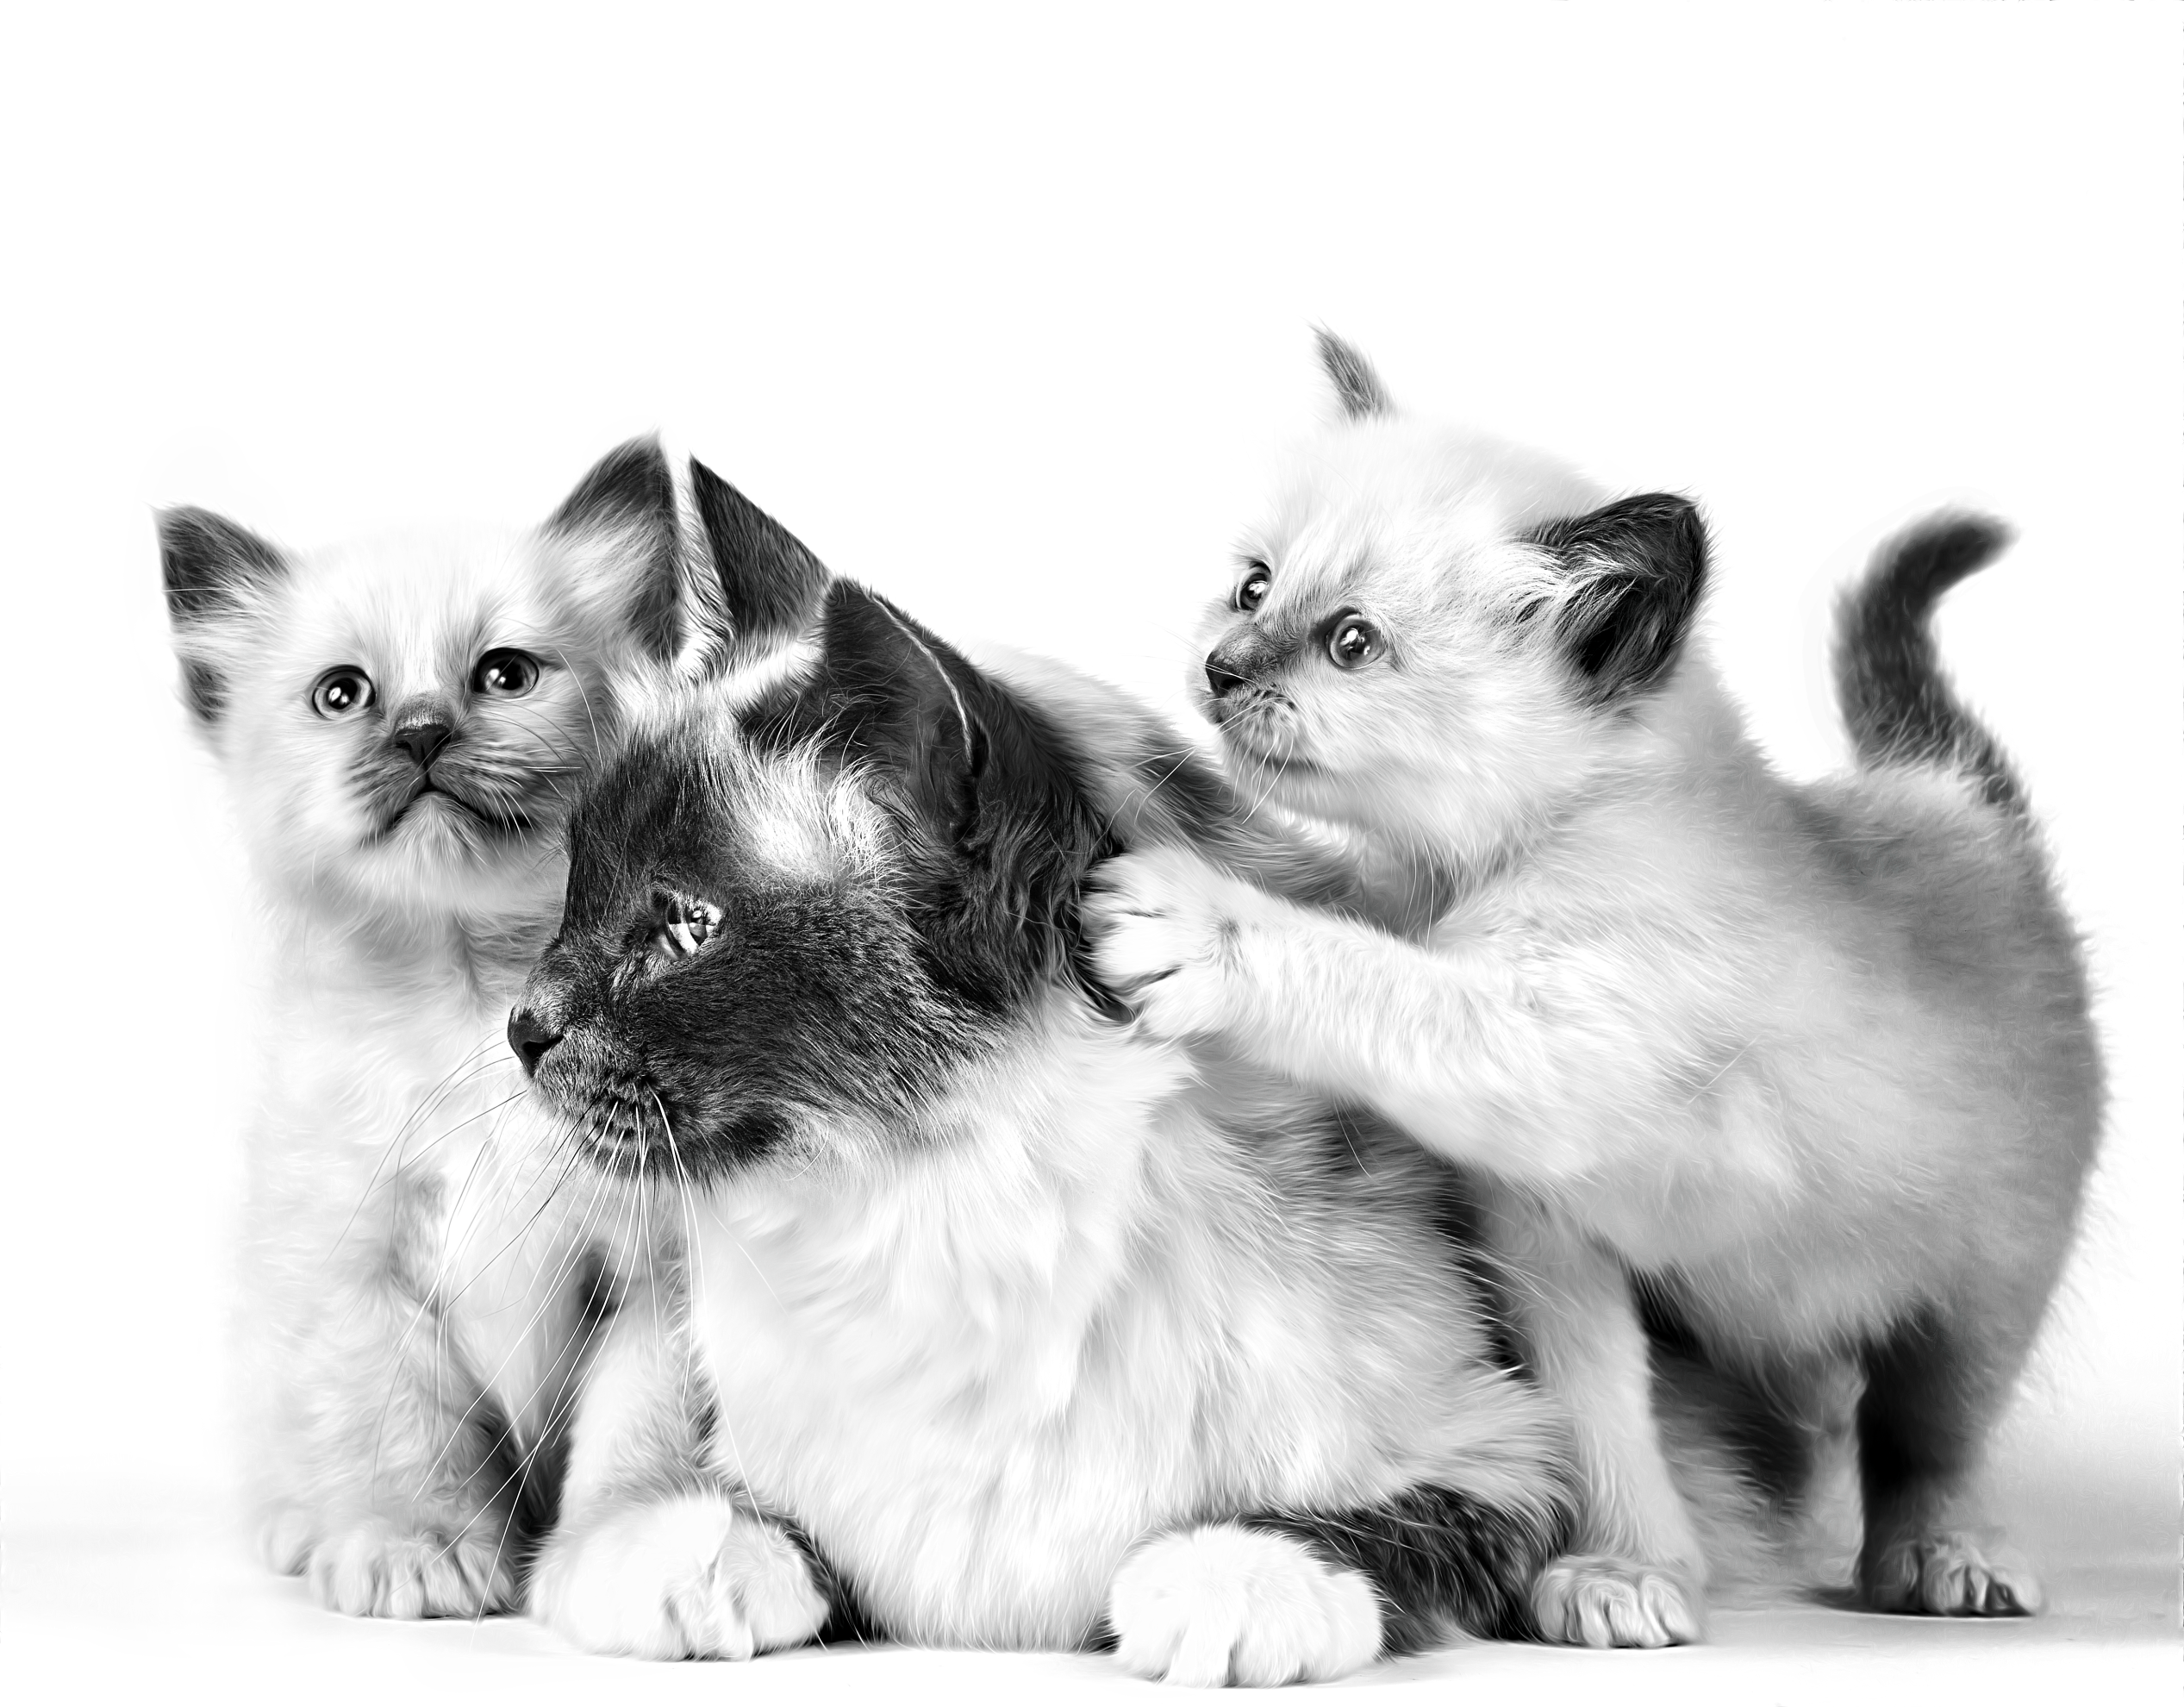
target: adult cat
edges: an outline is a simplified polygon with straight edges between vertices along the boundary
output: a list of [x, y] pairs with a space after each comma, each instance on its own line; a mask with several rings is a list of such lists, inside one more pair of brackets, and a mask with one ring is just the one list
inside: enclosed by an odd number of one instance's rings
[[509, 1041], [599, 1171], [671, 1191], [688, 1241], [687, 1296], [636, 1278], [621, 1289], [574, 1427], [562, 1520], [539, 1560], [535, 1611], [588, 1648], [736, 1658], [858, 1625], [906, 1641], [996, 1647], [1114, 1646], [1131, 1670], [1183, 1683], [1270, 1683], [1331, 1677], [1452, 1630], [1527, 1634], [1526, 1589], [1568, 1531], [1562, 1429], [1533, 1387], [1499, 1366], [1448, 1175], [1413, 1147], [1317, 1097], [1266, 1089], [1114, 1022], [1079, 967], [1078, 890], [1100, 858], [1168, 840], [1327, 901], [1325, 871], [1269, 834], [1169, 732], [1095, 684], [976, 667], [880, 599], [827, 572], [730, 487], [693, 464], [693, 490], [730, 619], [726, 678], [667, 699], [590, 789], [572, 820], [568, 913], [509, 1024]]
[[633, 1225], [608, 1191], [565, 1193], [498, 1044], [509, 1001], [552, 928], [563, 886], [565, 803], [616, 722], [627, 685], [661, 670], [677, 646], [679, 565], [671, 472], [656, 443], [634, 442], [602, 460], [543, 528], [528, 535], [449, 535], [294, 555], [203, 510], [173, 509], [159, 517], [165, 585], [190, 713], [225, 772], [271, 928], [262, 1091], [250, 1135], [242, 1397], [251, 1421], [247, 1473], [266, 1560], [342, 1612], [398, 1616], [476, 1613], [515, 1604], [519, 1506], [536, 1528], [550, 1504], [550, 1477], [527, 1474], [563, 1410], [599, 1250]]

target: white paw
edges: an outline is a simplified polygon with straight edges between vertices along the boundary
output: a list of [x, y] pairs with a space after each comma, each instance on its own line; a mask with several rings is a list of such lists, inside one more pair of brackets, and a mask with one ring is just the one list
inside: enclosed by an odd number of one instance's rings
[[499, 1518], [481, 1515], [459, 1532], [443, 1533], [371, 1515], [323, 1526], [296, 1507], [277, 1512], [263, 1531], [260, 1547], [269, 1565], [285, 1574], [304, 1576], [314, 1597], [322, 1606], [349, 1616], [392, 1618], [472, 1617], [514, 1609], [518, 1602], [515, 1562]]
[[586, 1650], [654, 1659], [744, 1659], [812, 1639], [824, 1623], [828, 1606], [803, 1552], [779, 1528], [717, 1494], [683, 1495], [653, 1505], [620, 1508], [556, 1534], [541, 1555], [534, 1581], [534, 1611], [561, 1635]]
[[1863, 1572], [1864, 1598], [1874, 1610], [1887, 1612], [1964, 1616], [2024, 1616], [2038, 1611], [2044, 1597], [2037, 1577], [2020, 1562], [1990, 1560], [1971, 1537], [1958, 1532], [1943, 1532], [1902, 1541], [1887, 1549], [1872, 1566]]
[[1243, 920], [1257, 909], [1257, 892], [1181, 849], [1155, 847], [1119, 857], [1097, 867], [1084, 903], [1095, 967], [1101, 982], [1131, 1004], [1141, 1025], [1158, 1036], [1174, 1038], [1223, 1033], [1241, 1022], [1243, 985], [1239, 950]]
[[1601, 1555], [1567, 1555], [1549, 1564], [1532, 1588], [1532, 1610], [1544, 1641], [1592, 1648], [1656, 1648], [1699, 1641], [1703, 1636], [1702, 1603], [1695, 1586], [1669, 1570]]
[[1339, 1678], [1371, 1662], [1381, 1650], [1383, 1626], [1378, 1598], [1364, 1576], [1328, 1566], [1301, 1543], [1285, 1535], [1220, 1523], [1160, 1537], [1142, 1545], [1123, 1565], [1110, 1591], [1108, 1616], [1122, 1665], [1145, 1678], [1193, 1686], [1273, 1685]]

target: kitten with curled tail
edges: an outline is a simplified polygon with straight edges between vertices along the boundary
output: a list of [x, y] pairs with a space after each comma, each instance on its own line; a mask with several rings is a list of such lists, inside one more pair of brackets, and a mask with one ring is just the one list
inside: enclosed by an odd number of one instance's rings
[[1770, 770], [1690, 632], [1707, 575], [1707, 533], [1689, 501], [1660, 494], [1615, 501], [1552, 459], [1400, 415], [1361, 356], [1322, 335], [1344, 413], [1292, 466], [1207, 623], [1200, 691], [1238, 779], [1298, 812], [1373, 837], [1440, 893], [1437, 922], [1412, 941], [1273, 897], [1177, 849], [1139, 851], [1105, 868], [1094, 910], [1097, 966], [1157, 1035], [1214, 1039], [1264, 1068], [1365, 1104], [1495, 1186], [1498, 1247], [1525, 1275], [1517, 1292], [1532, 1364], [1576, 1417], [1587, 1497], [1581, 1554], [1542, 1577], [1535, 1607], [1548, 1628], [1576, 1630], [1594, 1607], [1665, 1575], [1682, 1613], [1642, 1633], [1652, 1643], [1694, 1631], [1707, 1558], [1662, 1461], [1641, 1315], [1669, 1325], [1745, 1392], [1778, 1442], [1772, 1473], [1786, 1494], [1802, 1485], [1800, 1454], [1851, 1389], [1864, 1520], [1856, 1585], [1874, 1609], [1968, 1616], [2033, 1610], [2037, 1585], [1957, 1527], [1965, 1481], [2025, 1360], [2069, 1249], [2100, 1125], [2104, 1082], [2081, 953], [2018, 780], [1938, 670], [1927, 622], [1935, 599], [2000, 549], [2003, 530], [1975, 516], [1937, 516], [1888, 543], [1841, 608], [1835, 666], [1857, 768], [1806, 785]]
[[1012, 1648], [1111, 1647], [1124, 1668], [1178, 1684], [1271, 1684], [1330, 1678], [1455, 1635], [1530, 1635], [1527, 1589], [1569, 1530], [1566, 1441], [1538, 1390], [1505, 1366], [1450, 1171], [1368, 1116], [1235, 1073], [1120, 1022], [1085, 974], [1078, 897], [1094, 863], [1120, 849], [1171, 841], [1327, 904], [1348, 899], [1314, 849], [1288, 847], [1173, 733], [1109, 690], [1026, 661], [981, 668], [864, 588], [837, 578], [727, 484], [693, 466], [695, 504], [725, 597], [721, 678], [666, 697], [589, 787], [571, 824], [569, 907], [509, 1033], [539, 1092], [575, 1123], [589, 1169], [648, 1180], [689, 1260], [621, 1285], [574, 1422], [561, 1521], [539, 1557], [533, 1610], [583, 1648], [655, 1657], [739, 1658], [858, 1629], [916, 1643]]
[[566, 803], [616, 724], [627, 685], [662, 669], [676, 647], [680, 563], [670, 471], [656, 443], [636, 442], [607, 457], [536, 533], [451, 535], [296, 554], [203, 510], [173, 509], [159, 518], [165, 591], [190, 715], [225, 772], [269, 925], [262, 1089], [249, 1138], [242, 1372], [251, 1491], [265, 1558], [340, 1612], [390, 1616], [480, 1614], [517, 1604], [519, 1548], [551, 1506], [551, 1456], [602, 1262], [632, 1222], [609, 1193], [555, 1193], [558, 1166], [502, 1052], [505, 1013], [561, 905]]

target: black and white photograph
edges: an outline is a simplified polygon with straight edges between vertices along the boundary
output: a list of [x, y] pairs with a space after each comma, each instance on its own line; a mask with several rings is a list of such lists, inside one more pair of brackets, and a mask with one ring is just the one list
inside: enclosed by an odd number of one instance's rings
[[0, 1469], [0, 1689], [11, 1703], [1155, 1702], [1176, 1688], [1371, 1691], [1379, 1701], [1723, 1704], [2162, 1698], [2176, 1688], [2184, 1321], [2184, 11], [2131, 3], [1638, 3], [284, 7], [184, 2], [22, 10], [5, 27], [0, 303], [14, 784]]

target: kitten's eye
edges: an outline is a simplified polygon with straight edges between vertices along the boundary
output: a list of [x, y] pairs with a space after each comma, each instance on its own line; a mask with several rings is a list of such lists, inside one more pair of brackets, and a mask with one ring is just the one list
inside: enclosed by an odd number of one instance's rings
[[655, 904], [659, 923], [653, 938], [653, 946], [672, 960], [690, 957], [718, 935], [723, 915], [716, 905], [677, 893], [662, 895]]
[[354, 666], [339, 666], [321, 675], [309, 695], [313, 709], [322, 719], [337, 720], [353, 715], [368, 706], [373, 699], [373, 686], [368, 676]]
[[1350, 614], [1337, 619], [1329, 632], [1328, 647], [1330, 658], [1338, 667], [1346, 670], [1356, 668], [1380, 655], [1384, 647], [1376, 629], [1363, 617]]
[[1239, 610], [1249, 612], [1257, 610], [1264, 602], [1270, 587], [1270, 571], [1265, 564], [1254, 561], [1248, 566], [1247, 573], [1237, 590], [1234, 603]]
[[481, 658], [474, 670], [471, 685], [473, 691], [494, 697], [519, 697], [530, 691], [536, 684], [541, 667], [538, 660], [526, 653], [509, 647], [489, 652]]

